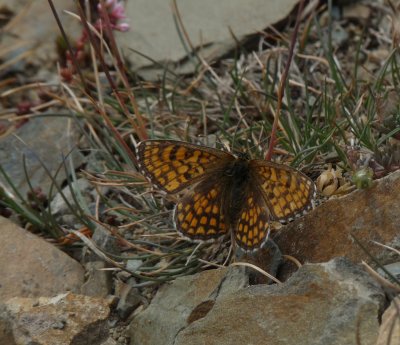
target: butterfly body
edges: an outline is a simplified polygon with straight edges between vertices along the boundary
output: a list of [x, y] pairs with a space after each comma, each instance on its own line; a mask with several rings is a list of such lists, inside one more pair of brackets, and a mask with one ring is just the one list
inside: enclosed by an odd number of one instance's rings
[[175, 207], [174, 216], [175, 227], [181, 234], [193, 240], [205, 241], [225, 235], [231, 230], [238, 245], [246, 251], [257, 250], [265, 243], [269, 229], [269, 220], [287, 221], [311, 208], [315, 190], [313, 182], [300, 172], [287, 166], [261, 160], [250, 159], [246, 154], [235, 155], [212, 148], [178, 141], [162, 140], [149, 140], [140, 143], [137, 148], [138, 159], [143, 173], [154, 185], [167, 193], [177, 193], [185, 191]]

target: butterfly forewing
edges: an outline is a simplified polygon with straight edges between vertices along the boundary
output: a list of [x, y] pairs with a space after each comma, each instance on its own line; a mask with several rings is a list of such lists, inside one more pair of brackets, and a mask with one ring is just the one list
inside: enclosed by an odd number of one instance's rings
[[254, 160], [251, 165], [263, 194], [268, 206], [272, 218], [276, 220], [283, 221], [290, 220], [304, 213], [308, 210], [312, 208], [312, 201], [315, 196], [315, 186], [313, 181], [299, 171], [283, 165], [261, 160]]
[[197, 182], [207, 173], [211, 172], [213, 168], [218, 166], [218, 162], [225, 160], [234, 159], [234, 157], [228, 153], [215, 149], [187, 143], [183, 142], [166, 140], [148, 140], [140, 143], [137, 148], [138, 159], [143, 173], [154, 185], [168, 193], [176, 193]]
[[220, 184], [215, 184], [208, 181], [202, 181], [196, 186], [192, 192], [188, 192], [177, 204], [174, 213], [175, 228], [184, 236], [196, 240], [207, 240], [218, 237], [227, 233], [228, 229], [225, 223], [221, 208], [222, 204], [221, 196], [223, 195], [222, 190], [223, 186]]

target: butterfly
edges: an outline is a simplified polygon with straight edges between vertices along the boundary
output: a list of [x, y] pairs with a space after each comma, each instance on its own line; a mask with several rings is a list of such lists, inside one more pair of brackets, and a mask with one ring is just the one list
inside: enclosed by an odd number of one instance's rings
[[316, 190], [313, 181], [301, 172], [288, 166], [259, 159], [251, 159], [245, 154], [235, 154], [208, 147], [180, 141], [166, 140], [144, 140], [137, 145], [137, 156], [141, 172], [154, 186], [169, 194], [184, 192], [178, 200], [174, 210], [174, 224], [180, 234], [192, 240], [207, 241], [225, 235], [230, 231], [239, 247], [246, 251], [254, 251], [262, 247], [268, 237], [271, 220], [283, 222], [289, 221], [311, 209]]

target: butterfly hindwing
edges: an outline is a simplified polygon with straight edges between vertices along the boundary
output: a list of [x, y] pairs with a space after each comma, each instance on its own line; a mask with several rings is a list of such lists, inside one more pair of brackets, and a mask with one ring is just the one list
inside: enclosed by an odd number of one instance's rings
[[243, 249], [247, 251], [252, 250], [256, 250], [263, 246], [268, 237], [269, 227], [269, 213], [268, 208], [264, 200], [262, 195], [253, 183], [252, 184], [248, 186], [245, 199], [241, 210], [238, 216], [234, 234], [235, 239], [238, 245]]
[[211, 181], [202, 181], [195, 187], [193, 191], [188, 192], [176, 205], [174, 213], [174, 220], [176, 229], [184, 236], [194, 240], [202, 240], [204, 241], [218, 237], [227, 233], [228, 229], [225, 223], [222, 208], [222, 184], [209, 183]]

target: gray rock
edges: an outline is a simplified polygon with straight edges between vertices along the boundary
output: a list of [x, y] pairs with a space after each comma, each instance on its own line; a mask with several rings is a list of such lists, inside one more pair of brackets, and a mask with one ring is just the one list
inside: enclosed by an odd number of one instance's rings
[[96, 192], [89, 182], [84, 178], [80, 178], [63, 188], [61, 193], [56, 194], [50, 204], [49, 210], [53, 216], [55, 216], [59, 224], [74, 229], [78, 229], [83, 226], [81, 222], [72, 212], [68, 204], [75, 208], [77, 207], [75, 202], [78, 202], [80, 207], [90, 213], [89, 206], [95, 202]]
[[[5, 60], [10, 60], [19, 55], [25, 54], [25, 58], [20, 60], [9, 68], [16, 70], [24, 70], [27, 65], [41, 67], [45, 66], [54, 67], [54, 63], [58, 58], [55, 42], [60, 33], [56, 22], [47, 1], [36, 1], [22, 0], [14, 1], [0, 0], [0, 8], [7, 9], [15, 14], [11, 21], [15, 20], [12, 25], [8, 25], [7, 30], [2, 32], [2, 43], [4, 47], [10, 47], [15, 46], [19, 48], [13, 49], [4, 56]], [[80, 36], [82, 28], [78, 21], [65, 13], [62, 10], [76, 11], [75, 3], [68, 0], [54, 0], [53, 2], [57, 12], [60, 17], [64, 27], [68, 30], [68, 35], [72, 41]]]
[[106, 266], [103, 261], [93, 261], [85, 264], [86, 275], [87, 275], [85, 283], [81, 286], [81, 292], [83, 295], [104, 298], [110, 294], [112, 282], [111, 271], [103, 270]]
[[0, 305], [0, 329], [4, 330], [5, 338], [0, 332], [0, 344], [13, 344], [24, 345], [29, 344], [52, 345], [63, 345], [68, 344], [81, 345], [92, 344], [90, 345], [104, 344], [108, 337], [108, 331], [107, 320], [110, 310], [105, 300], [86, 296], [68, 294], [64, 294], [49, 298], [23, 298], [17, 297], [9, 299], [6, 303]]
[[132, 285], [136, 283], [135, 279], [132, 277], [128, 279], [127, 283], [120, 282], [118, 289], [118, 293], [119, 299], [118, 303], [116, 307], [116, 311], [122, 320], [126, 320], [133, 311], [138, 307], [141, 302], [144, 302], [144, 298], [140, 295], [139, 289], [132, 287]]
[[172, 282], [161, 287], [159, 291], [147, 309], [135, 316], [130, 325], [131, 341], [131, 345], [148, 345], [173, 344], [175, 338], [178, 333], [190, 323], [205, 316], [212, 307], [219, 296], [229, 295], [231, 293], [248, 285], [248, 278], [243, 268], [234, 267], [229, 269], [224, 269], [205, 271], [200, 274], [179, 278]]
[[96, 245], [98, 247], [102, 250], [109, 254], [118, 255], [120, 255], [120, 248], [118, 244], [118, 241], [116, 237], [111, 235], [109, 231], [99, 224], [96, 224], [96, 226], [92, 239]]
[[[60, 117], [33, 118], [19, 128], [14, 135], [5, 137], [0, 140], [0, 164], [8, 175], [19, 192], [25, 197], [29, 189], [23, 167], [23, 156], [25, 156], [28, 176], [33, 188], [40, 187], [45, 195], [47, 195], [53, 182], [52, 178], [47, 174], [40, 161], [46, 166], [52, 176], [57, 172], [66, 156], [70, 153], [72, 147], [76, 145], [78, 138], [77, 129], [74, 124], [74, 120]], [[79, 167], [84, 161], [84, 156], [75, 149], [69, 157], [71, 158], [75, 167]], [[66, 177], [64, 168], [62, 168], [55, 179], [60, 184], [64, 181]], [[9, 191], [11, 191], [4, 178], [0, 175], [0, 184], [2, 181]], [[53, 186], [53, 193], [58, 192]], [[70, 127], [71, 131], [65, 130]], [[68, 171], [69, 166], [66, 163]]]
[[80, 264], [59, 249], [40, 238], [19, 227], [5, 218], [0, 217], [0, 241], [2, 244], [2, 248], [0, 252], [0, 302], [16, 296], [25, 297], [51, 296], [68, 291], [78, 292], [84, 280], [84, 272]]
[[[393, 263], [386, 265], [383, 266], [391, 275], [400, 281], [400, 262], [393, 262]], [[378, 267], [377, 272], [387, 279], [391, 280], [389, 276], [387, 275], [385, 271]]]
[[[183, 23], [193, 45], [204, 59], [210, 61], [236, 47], [237, 43], [235, 39], [241, 41], [248, 35], [256, 33], [285, 18], [297, 3], [297, 0], [282, 0], [278, 1], [252, 0], [245, 1], [237, 0], [222, 0], [218, 1], [208, 0], [199, 1], [195, 0], [177, 1]], [[170, 2], [163, 0], [132, 0], [127, 2], [126, 13], [131, 22], [132, 30], [128, 33], [117, 33], [117, 39], [118, 43], [134, 68], [144, 79], [153, 79], [163, 75], [163, 69], [154, 65], [152, 61], [128, 49], [131, 48], [153, 59], [159, 63], [169, 63], [168, 68], [175, 72], [184, 73], [193, 72], [198, 64], [197, 59], [187, 58], [187, 51], [180, 39], [174, 20], [172, 7]], [[230, 30], [235, 34], [234, 39]], [[180, 65], [173, 64], [181, 61]]]
[[375, 345], [379, 329], [378, 316], [385, 299], [384, 293], [369, 275], [349, 261], [339, 258], [324, 264], [310, 264], [304, 266], [282, 285], [257, 285], [246, 287], [244, 276], [236, 273], [236, 278], [227, 270], [206, 271], [194, 276], [181, 278], [169, 285], [161, 288], [148, 308], [136, 316], [130, 326], [131, 345], [171, 344], [176, 345], [199, 344], [216, 345], [255, 344], [284, 345], [357, 345], [356, 335], [359, 330], [361, 345]]
[[[399, 220], [400, 208], [399, 198], [400, 190], [400, 170], [385, 177], [375, 181], [369, 189], [357, 190], [345, 196], [327, 201], [308, 214], [283, 227], [272, 237], [283, 254], [293, 256], [301, 262], [311, 262], [315, 263], [329, 261], [336, 257], [344, 256], [356, 263], [363, 261], [373, 265], [372, 257], [377, 258], [381, 264], [389, 264], [399, 259], [389, 250], [382, 250], [381, 246], [374, 244], [371, 239], [396, 248], [400, 245], [400, 224]], [[294, 265], [284, 265], [281, 269], [285, 275]], [[364, 249], [355, 241], [354, 237], [363, 244]]]
[[256, 285], [236, 292], [218, 300], [207, 316], [184, 329], [177, 335], [174, 345], [192, 344], [228, 345], [243, 344], [263, 344], [268, 339], [268, 345], [282, 344], [289, 345], [357, 345], [357, 331], [362, 345], [375, 345], [379, 328], [378, 315], [384, 301], [384, 294], [371, 278], [362, 270], [343, 259], [336, 259], [324, 264], [305, 265], [284, 284], [279, 286]]

